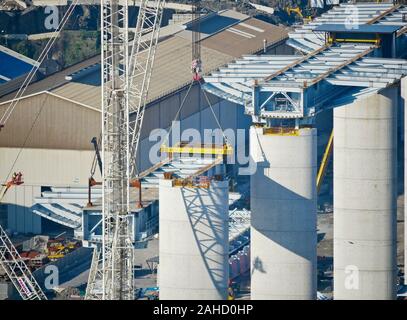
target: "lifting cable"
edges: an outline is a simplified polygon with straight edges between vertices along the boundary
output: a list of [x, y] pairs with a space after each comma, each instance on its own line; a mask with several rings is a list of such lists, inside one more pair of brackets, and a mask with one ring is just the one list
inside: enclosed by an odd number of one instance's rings
[[[189, 86], [185, 96], [182, 101], [174, 118], [170, 124], [169, 130], [165, 137], [163, 143], [160, 145], [164, 145], [169, 142], [168, 141], [171, 134], [173, 128], [172, 123], [172, 122], [176, 121], [179, 116], [182, 109], [185, 104], [187, 97], [188, 97], [192, 87], [194, 85], [194, 81], [192, 81]], [[138, 177], [139, 173], [138, 166], [137, 167], [137, 163], [135, 160], [135, 168], [136, 174]]]
[[213, 115], [216, 122], [218, 126], [222, 133], [224, 141], [227, 145], [228, 141], [228, 140], [224, 132], [219, 120], [214, 111], [212, 105], [208, 96], [206, 92], [202, 87], [201, 81], [200, 83], [199, 81], [200, 88], [202, 92], [203, 92], [207, 102]]
[[[228, 140], [225, 134], [218, 118], [216, 114], [213, 109], [213, 107], [207, 94], [205, 90], [203, 90], [201, 82], [198, 81], [200, 89], [203, 93], [205, 98], [217, 124], [217, 125], [221, 131], [225, 142], [227, 144]], [[195, 81], [192, 81], [189, 86], [186, 94], [182, 101], [178, 110], [173, 120], [174, 121], [178, 120], [179, 115], [185, 104], [187, 97], [188, 97], [192, 87], [195, 83]], [[169, 142], [168, 141], [173, 128], [170, 124], [170, 128], [162, 144], [163, 145], [164, 145]]]
[[21, 85], [14, 98], [11, 102], [2, 116], [0, 120], [0, 125], [4, 126], [10, 117], [13, 111], [17, 105], [20, 99], [24, 94], [27, 88], [33, 79], [37, 71], [44, 61], [55, 42], [59, 36], [66, 23], [70, 17], [77, 4], [79, 0], [74, 0], [70, 5], [64, 15], [57, 28], [53, 33], [50, 38], [37, 60], [35, 65], [33, 65], [30, 71], [24, 80], [22, 85]]
[[[24, 94], [27, 88], [31, 82], [35, 74], [47, 56], [61, 32], [76, 6], [79, 0], [74, 0], [70, 5], [64, 15], [57, 28], [53, 33], [51, 37], [42, 51], [35, 65], [33, 65], [30, 71], [24, 80], [22, 85], [21, 85], [14, 98], [11, 102], [2, 116], [0, 120], [0, 125], [4, 126], [10, 117], [16, 106], [17, 106], [20, 99]], [[39, 111], [35, 117], [26, 137], [25, 138], [23, 144], [20, 148], [14, 160], [6, 177], [5, 182], [6, 184], [18, 160], [30, 137], [31, 133], [35, 126], [43, 110], [46, 101], [48, 97], [46, 94], [42, 103]], [[0, 197], [0, 203], [8, 190], [7, 186], [6, 186]]]
[[[32, 124], [25, 138], [22, 146], [20, 147], [16, 157], [15, 158], [6, 177], [5, 182], [6, 184], [10, 176], [13, 171], [16, 164], [29, 139], [31, 135], [31, 133], [35, 126], [43, 110], [46, 103], [45, 103], [49, 96], [47, 95], [46, 94], [42, 103], [39, 111], [36, 115]], [[6, 193], [8, 189], [7, 186], [1, 196], [0, 201], [1, 202]]]
[[172, 123], [172, 122], [176, 121], [179, 116], [179, 115], [181, 111], [182, 110], [187, 98], [188, 97], [192, 87], [194, 85], [194, 81], [192, 81], [189, 86], [185, 96], [182, 101], [178, 110], [173, 120], [170, 125], [170, 128], [164, 140], [163, 145], [164, 145], [168, 142], [170, 134], [171, 134], [173, 128]]
[[255, 132], [259, 148], [260, 148], [261, 154], [262, 157], [264, 162], [267, 161], [267, 158], [261, 143], [260, 138], [258, 134], [257, 128], [255, 126], [254, 128]]

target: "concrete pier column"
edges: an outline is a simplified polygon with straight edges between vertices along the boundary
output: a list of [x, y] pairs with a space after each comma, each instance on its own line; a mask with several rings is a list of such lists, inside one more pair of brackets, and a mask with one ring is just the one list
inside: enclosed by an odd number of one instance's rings
[[407, 99], [407, 77], [401, 78], [401, 91], [402, 103], [404, 106], [404, 284], [407, 285], [407, 278], [406, 274], [407, 266], [407, 199], [406, 192], [405, 192], [407, 184], [407, 149], [406, 145], [407, 129]]
[[393, 87], [334, 110], [334, 299], [394, 299], [396, 294], [396, 209], [396, 164], [397, 142], [397, 88]]
[[251, 299], [316, 299], [316, 285], [317, 273], [316, 269], [317, 255], [316, 205], [317, 137], [317, 129], [302, 129], [292, 134], [269, 134], [261, 128], [252, 127], [250, 134], [250, 155], [257, 164], [257, 170], [251, 177], [251, 209], [252, 213], [251, 238]]
[[229, 271], [228, 252], [229, 248], [228, 229], [228, 181], [212, 181], [209, 188], [197, 187], [181, 187], [173, 186], [173, 180], [161, 180], [159, 188], [159, 226], [160, 230], [159, 237], [159, 281], [160, 291], [159, 296], [160, 300], [220, 300], [227, 299], [227, 293], [229, 277]]

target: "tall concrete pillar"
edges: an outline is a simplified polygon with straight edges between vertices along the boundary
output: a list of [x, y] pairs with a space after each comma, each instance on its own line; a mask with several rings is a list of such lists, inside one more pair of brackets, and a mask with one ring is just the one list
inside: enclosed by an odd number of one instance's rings
[[[407, 149], [406, 145], [407, 129], [407, 125], [406, 127], [407, 121], [407, 77], [401, 78], [401, 95], [403, 100], [402, 102], [404, 105], [404, 162], [404, 187], [406, 190], [407, 182]], [[407, 256], [407, 198], [405, 190], [404, 192], [404, 284], [407, 285]]]
[[317, 257], [316, 202], [316, 183], [317, 163], [316, 159], [317, 135], [316, 129], [302, 129], [298, 131], [298, 135], [282, 135], [268, 134], [261, 128], [252, 127], [250, 134], [250, 155], [257, 164], [257, 170], [251, 177], [251, 287], [251, 299], [316, 299], [317, 273], [316, 269]]
[[227, 299], [227, 294], [229, 275], [228, 252], [229, 248], [228, 231], [228, 181], [212, 181], [209, 188], [195, 187], [181, 187], [173, 186], [173, 180], [161, 180], [159, 188], [159, 226], [160, 230], [159, 237], [159, 281], [160, 291], [159, 296], [160, 300], [222, 300]]
[[334, 250], [334, 299], [394, 299], [396, 294], [396, 213], [397, 209], [396, 196], [397, 110], [397, 88], [392, 87], [373, 95], [334, 110]]

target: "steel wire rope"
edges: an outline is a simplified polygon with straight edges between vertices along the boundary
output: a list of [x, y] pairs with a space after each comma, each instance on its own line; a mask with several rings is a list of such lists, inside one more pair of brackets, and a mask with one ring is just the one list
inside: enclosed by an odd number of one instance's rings
[[[189, 86], [186, 94], [182, 101], [178, 110], [172, 122], [174, 122], [178, 117], [182, 109], [185, 104], [187, 97], [188, 97], [192, 87], [194, 85], [194, 81], [192, 81]], [[171, 123], [170, 128], [162, 144], [163, 145], [164, 145], [168, 142], [170, 134], [171, 134], [173, 127]]]
[[[17, 162], [31, 135], [31, 133], [35, 126], [44, 108], [46, 100], [47, 100], [49, 96], [47, 94], [44, 98], [42, 103], [40, 109], [36, 115], [32, 124], [25, 138], [22, 146], [20, 147], [16, 157], [13, 162], [7, 175], [5, 181], [6, 184]], [[5, 194], [5, 192], [4, 192], [0, 201], [0, 203]]]
[[199, 82], [200, 87], [202, 92], [203, 92], [207, 102], [213, 115], [218, 126], [222, 133], [224, 140], [227, 145], [228, 141], [228, 140], [224, 132], [219, 120], [214, 111], [211, 103], [207, 94], [205, 90], [203, 90], [201, 82]]
[[70, 5], [65, 13], [56, 30], [52, 34], [50, 39], [40, 54], [37, 60], [35, 65], [33, 65], [30, 71], [24, 80], [18, 91], [3, 115], [0, 120], [0, 125], [5, 125], [18, 103], [20, 98], [23, 96], [27, 88], [33, 79], [35, 74], [43, 62], [59, 36], [66, 23], [70, 17], [77, 4], [79, 0], [74, 0]]

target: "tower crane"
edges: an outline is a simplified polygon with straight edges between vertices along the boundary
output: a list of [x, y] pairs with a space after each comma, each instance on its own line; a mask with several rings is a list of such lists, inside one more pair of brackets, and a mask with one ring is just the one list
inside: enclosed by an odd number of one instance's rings
[[[103, 165], [102, 180], [103, 192], [102, 210], [103, 238], [101, 251], [94, 254], [88, 283], [87, 299], [118, 300], [134, 300], [134, 286], [132, 226], [132, 218], [129, 201], [130, 185], [137, 181], [137, 174], [136, 155], [139, 143], [146, 102], [158, 40], [165, 0], [148, 1], [141, 0], [134, 38], [130, 41], [128, 18], [128, 4], [127, 0], [119, 4], [119, 0], [101, 0], [102, 30], [102, 89], [103, 93], [102, 112], [102, 161]], [[129, 119], [131, 113], [133, 121]]]
[[[157, 0], [153, 1], [141, 0], [137, 23], [133, 39], [130, 38], [128, 18], [128, 1], [110, 0], [101, 0], [102, 65], [102, 161], [103, 165], [102, 178], [103, 193], [102, 210], [103, 235], [102, 248], [94, 253], [90, 275], [90, 290], [86, 290], [88, 298], [110, 300], [134, 300], [133, 248], [132, 237], [132, 219], [129, 201], [129, 189], [131, 182], [137, 180], [136, 154], [139, 143], [147, 96], [162, 18], [165, 0]], [[24, 299], [47, 299], [4, 231], [0, 226], [0, 250], [1, 264]], [[100, 290], [95, 293], [97, 280], [101, 282]], [[130, 122], [130, 113], [134, 116]], [[11, 105], [10, 112], [15, 108]], [[70, 7], [74, 8], [76, 1]], [[72, 9], [66, 16], [70, 16]]]

